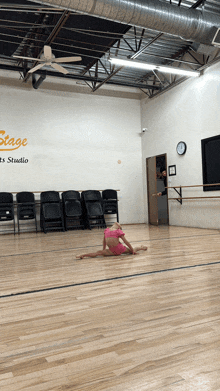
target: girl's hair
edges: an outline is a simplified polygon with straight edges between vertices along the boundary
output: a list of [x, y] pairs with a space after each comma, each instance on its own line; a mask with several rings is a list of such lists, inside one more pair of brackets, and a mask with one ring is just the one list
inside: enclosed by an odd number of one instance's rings
[[113, 226], [116, 225], [117, 225], [118, 228], [122, 230], [122, 226], [117, 222], [116, 221], [113, 225]]

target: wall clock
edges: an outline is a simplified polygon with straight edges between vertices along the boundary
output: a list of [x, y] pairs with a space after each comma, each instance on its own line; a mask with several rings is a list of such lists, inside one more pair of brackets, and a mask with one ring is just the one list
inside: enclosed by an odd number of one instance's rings
[[177, 145], [176, 149], [178, 154], [180, 155], [184, 155], [186, 151], [187, 147], [185, 142], [181, 141], [177, 144]]

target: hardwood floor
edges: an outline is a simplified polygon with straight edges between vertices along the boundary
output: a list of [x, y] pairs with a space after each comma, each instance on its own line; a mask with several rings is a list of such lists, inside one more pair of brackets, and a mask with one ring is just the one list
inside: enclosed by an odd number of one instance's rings
[[101, 249], [103, 230], [58, 232], [43, 234], [2, 235], [0, 262], [1, 275], [0, 280], [0, 391], [186, 391], [220, 391], [220, 232], [216, 230], [161, 226], [131, 225], [122, 227], [127, 237], [134, 247], [141, 244], [148, 246], [148, 251], [137, 255], [76, 260], [75, 255], [86, 252]]

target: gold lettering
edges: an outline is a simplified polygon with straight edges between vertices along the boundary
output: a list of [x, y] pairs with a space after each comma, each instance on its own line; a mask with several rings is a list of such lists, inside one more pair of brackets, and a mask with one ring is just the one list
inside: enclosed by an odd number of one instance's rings
[[15, 144], [14, 138], [11, 138], [8, 142], [7, 144], [10, 145], [14, 146]]
[[[21, 146], [25, 146], [29, 143], [27, 143], [27, 139], [25, 137], [23, 140], [20, 138], [19, 138], [15, 140], [15, 138], [10, 138], [9, 135], [8, 135], [3, 138], [4, 137], [0, 137], [0, 146], [11, 146], [15, 148], [1, 148], [0, 151], [12, 151], [17, 149], [21, 147]], [[4, 136], [5, 135], [5, 131], [4, 130], [0, 130], [0, 136]]]
[[[4, 142], [3, 138], [0, 138], [0, 145], [3, 145], [4, 143]], [[5, 133], [5, 131], [1, 130], [0, 133], [0, 135], [4, 135]]]
[[7, 141], [9, 138], [8, 134], [5, 138], [5, 143], [3, 144], [7, 145]]

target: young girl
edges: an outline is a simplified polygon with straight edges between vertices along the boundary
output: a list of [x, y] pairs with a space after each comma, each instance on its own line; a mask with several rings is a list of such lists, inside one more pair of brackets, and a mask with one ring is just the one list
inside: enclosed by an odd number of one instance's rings
[[[114, 223], [112, 227], [105, 229], [104, 233], [103, 244], [103, 250], [101, 251], [97, 251], [96, 253], [92, 253], [84, 254], [77, 256], [76, 258], [82, 259], [86, 257], [90, 257], [93, 258], [99, 256], [112, 256], [124, 254], [131, 254], [135, 255], [137, 252], [142, 250], [144, 251], [148, 250], [146, 246], [142, 246], [134, 248], [131, 245], [127, 240], [124, 233], [123, 233], [121, 225], [118, 223]], [[129, 247], [126, 247], [119, 241], [119, 237], [125, 244]], [[107, 250], [106, 246], [107, 244], [108, 248]]]

